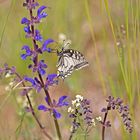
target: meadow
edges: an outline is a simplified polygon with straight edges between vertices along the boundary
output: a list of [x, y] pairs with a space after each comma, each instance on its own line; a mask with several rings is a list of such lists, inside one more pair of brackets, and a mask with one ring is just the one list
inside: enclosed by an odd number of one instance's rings
[[[140, 0], [116, 0], [118, 1], [107, 0], [35, 0], [41, 5], [48, 6], [43, 9], [47, 14], [45, 18], [38, 19], [39, 24], [35, 25], [28, 23], [31, 28], [31, 34], [33, 28], [39, 30], [44, 40], [51, 39], [55, 41], [48, 40], [47, 44], [49, 48], [61, 51], [62, 39], [70, 40], [69, 48], [81, 52], [84, 56], [89, 65], [79, 70], [73, 70], [72, 74], [64, 79], [61, 77], [45, 77], [44, 74], [48, 75], [58, 73], [57, 60], [58, 62], [58, 52], [52, 53], [47, 50], [37, 50], [33, 43], [37, 42], [38, 46], [42, 46], [42, 38], [34, 41], [34, 37], [30, 36], [28, 29], [23, 28], [28, 25], [27, 21], [21, 24], [23, 17], [30, 18], [31, 11], [27, 10], [26, 4], [32, 0], [27, 1], [9, 0], [0, 0], [0, 88], [0, 140], [88, 140], [140, 140], [140, 112], [139, 108], [140, 104], [140, 32]], [[85, 99], [90, 100], [90, 105], [87, 103], [92, 111], [92, 116], [96, 122], [92, 120], [91, 125], [86, 129], [91, 128], [88, 132], [84, 130], [85, 127], [84, 120], [78, 119], [79, 123], [75, 131], [72, 133], [72, 128], [74, 129], [72, 122], [74, 117], [70, 117], [70, 109], [68, 113], [68, 108], [73, 105], [76, 95], [81, 95], [76, 98], [80, 98], [80, 104]], [[124, 107], [121, 111], [127, 110], [126, 104], [130, 107], [127, 115], [131, 118], [132, 128], [132, 132], [129, 131], [129, 126], [127, 126], [125, 118], [121, 113], [116, 110]], [[21, 49], [25, 45], [31, 46], [34, 51], [30, 51], [31, 54], [26, 57], [21, 55], [27, 51], [27, 47]], [[45, 60], [40, 62], [43, 66], [38, 71], [38, 59]], [[31, 80], [29, 77], [39, 77], [40, 81]], [[106, 101], [109, 96], [114, 97], [111, 101]], [[46, 105], [46, 101], [50, 109], [40, 105]], [[36, 15], [37, 8], [31, 12]], [[43, 83], [42, 80], [46, 81], [46, 90]], [[53, 111], [55, 107], [59, 107], [57, 112]], [[11, 68], [12, 66], [16, 66], [16, 71]], [[65, 98], [64, 95], [67, 96], [66, 102], [63, 102]], [[28, 58], [33, 55], [32, 61]], [[78, 112], [79, 118], [83, 116]], [[46, 96], [50, 99], [43, 100]], [[59, 102], [60, 97], [64, 98]], [[14, 75], [17, 75], [18, 81]], [[24, 90], [28, 93], [23, 93]], [[38, 83], [33, 84], [34, 81]], [[61, 114], [61, 119], [60, 116], [59, 111]]]

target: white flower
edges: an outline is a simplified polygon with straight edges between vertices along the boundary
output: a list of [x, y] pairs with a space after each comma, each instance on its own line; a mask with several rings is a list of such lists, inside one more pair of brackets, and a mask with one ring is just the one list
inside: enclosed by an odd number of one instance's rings
[[95, 119], [92, 119], [93, 126], [96, 126]]
[[75, 110], [71, 108], [73, 107], [69, 107], [68, 110], [68, 112], [73, 112]]
[[79, 101], [82, 101], [83, 100], [83, 96], [79, 95], [76, 95], [76, 99]]
[[7, 74], [6, 72], [5, 78], [7, 78], [11, 77], [11, 73], [9, 71]]
[[75, 105], [76, 104], [76, 100], [72, 100], [72, 105]]
[[101, 116], [97, 117], [96, 116], [96, 120], [100, 122], [101, 120], [102, 122], [102, 120]]
[[75, 103], [77, 104], [74, 106], [78, 107], [82, 104], [78, 103]]

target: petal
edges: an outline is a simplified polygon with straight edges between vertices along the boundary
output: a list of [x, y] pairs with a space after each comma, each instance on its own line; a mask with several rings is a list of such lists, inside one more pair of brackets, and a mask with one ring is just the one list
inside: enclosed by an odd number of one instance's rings
[[55, 77], [56, 79], [57, 75], [58, 74], [50, 74], [47, 76], [47, 80], [50, 82], [54, 80]]
[[56, 118], [60, 118], [61, 116], [61, 115], [57, 110], [53, 109], [53, 113]]
[[39, 68], [39, 73], [42, 75], [46, 74], [46, 71], [43, 69]]
[[29, 77], [25, 76], [24, 79], [24, 80], [29, 82], [33, 84], [31, 85], [35, 85], [35, 83], [34, 79], [33, 79]]
[[35, 7], [39, 6], [39, 3], [35, 2], [32, 4], [32, 8], [35, 9]]
[[25, 16], [23, 19], [22, 17], [21, 24], [29, 24], [30, 23], [30, 19], [29, 21]]
[[29, 26], [25, 26], [27, 27], [24, 27], [24, 31], [27, 33], [31, 33], [30, 27]]
[[21, 49], [26, 51], [26, 53], [31, 54], [33, 52], [31, 51], [29, 46], [26, 45], [22, 47], [23, 48]]
[[39, 20], [46, 17], [48, 14], [45, 12], [43, 12], [39, 15], [38, 16]]
[[38, 12], [37, 10], [37, 15], [40, 15], [42, 11], [46, 8], [47, 8], [47, 7], [43, 5], [44, 6], [39, 7]]
[[44, 60], [41, 60], [39, 63], [40, 67], [43, 68], [47, 68], [47, 66], [44, 62]]
[[63, 106], [68, 106], [70, 104], [68, 102], [64, 102], [60, 105]]
[[27, 55], [25, 54], [21, 54], [21, 59], [26, 60]]
[[58, 104], [62, 104], [65, 99], [68, 97], [66, 96], [61, 96], [59, 99]]
[[47, 111], [48, 110], [46, 106], [44, 105], [39, 105], [38, 107], [38, 111], [39, 110]]
[[26, 51], [26, 54], [22, 54], [21, 57], [24, 61], [25, 60], [27, 56], [31, 56], [32, 55], [32, 51], [30, 50], [29, 46], [26, 46], [26, 45], [22, 47], [23, 48], [21, 49]]
[[35, 40], [42, 42], [43, 40], [43, 38], [40, 33], [39, 30], [35, 30]]
[[46, 39], [48, 40], [45, 40], [42, 46], [42, 51], [46, 51], [50, 52], [51, 50], [49, 47], [47, 50], [47, 45], [48, 45], [53, 42], [55, 41], [51, 39]]

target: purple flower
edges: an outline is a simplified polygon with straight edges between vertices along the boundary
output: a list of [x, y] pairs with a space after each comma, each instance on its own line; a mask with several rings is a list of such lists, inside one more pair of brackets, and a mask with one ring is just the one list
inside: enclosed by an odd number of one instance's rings
[[29, 25], [30, 24], [30, 20], [29, 20], [25, 17], [23, 17], [21, 21], [21, 24]]
[[88, 132], [88, 130], [90, 130], [93, 124], [93, 115], [92, 111], [90, 107], [90, 101], [87, 99], [86, 99], [79, 95], [76, 95], [76, 99], [71, 102], [73, 102], [71, 107], [69, 107], [68, 112], [70, 112], [69, 116], [72, 120], [72, 128], [71, 135], [72, 135], [77, 131], [80, 126], [82, 127], [84, 125], [86, 131]]
[[29, 87], [36, 89], [38, 93], [39, 91], [40, 93], [41, 88], [42, 90], [42, 85], [40, 81], [39, 81], [37, 77], [33, 78], [35, 79], [25, 76], [24, 79], [26, 81], [31, 83], [32, 85]]
[[49, 74], [46, 79], [46, 81], [45, 86], [47, 90], [48, 86], [51, 86], [55, 84], [58, 84], [58, 80], [55, 78], [57, 78], [57, 74]]
[[37, 12], [37, 16], [39, 21], [43, 18], [45, 18], [47, 15], [47, 13], [42, 11], [47, 8], [46, 6], [42, 6], [40, 7], [39, 8]]
[[30, 28], [30, 26], [26, 26], [25, 25], [24, 30], [26, 34], [25, 38], [26, 37], [27, 38], [31, 38], [32, 36], [32, 32]]
[[[16, 73], [16, 69], [15, 66], [9, 67], [7, 63], [5, 63], [4, 66], [4, 68], [0, 68], [0, 77], [4, 72], [5, 74], [10, 73], [8, 74], [12, 75]], [[15, 80], [16, 80], [16, 79], [15, 78]]]
[[38, 65], [38, 70], [41, 75], [43, 75], [47, 72], [43, 69], [46, 68], [47, 68], [47, 66], [44, 62], [44, 60], [41, 60]]
[[[121, 117], [123, 121], [123, 123], [126, 127], [126, 131], [127, 130], [131, 133], [133, 130], [132, 122], [131, 120], [128, 106], [124, 105], [123, 106], [123, 101], [119, 98], [115, 98], [117, 99], [113, 98], [115, 97], [109, 96], [107, 100], [106, 100], [108, 103], [107, 107], [102, 109], [101, 111], [105, 113], [105, 114], [112, 109], [113, 110], [117, 110], [120, 114]], [[105, 121], [107, 122], [103, 122], [103, 125], [108, 126], [106, 127], [111, 126], [110, 122], [109, 121]]]
[[40, 33], [39, 30], [35, 30], [35, 35], [34, 39], [37, 41], [38, 41], [42, 42], [43, 40], [43, 38]]
[[44, 62], [44, 60], [41, 60], [39, 61], [37, 66], [35, 65], [30, 64], [30, 65], [27, 67], [31, 69], [32, 67], [33, 71], [34, 72], [38, 71], [41, 75], [43, 75], [47, 72], [43, 69], [47, 68], [47, 66]]
[[31, 34], [30, 26], [25, 26], [24, 29], [25, 32], [29, 34], [28, 37], [30, 35], [31, 37], [30, 33]]
[[68, 102], [63, 101], [68, 97], [66, 96], [61, 96], [58, 101], [57, 105], [58, 107], [67, 106], [69, 105]]
[[46, 107], [46, 106], [41, 104], [41, 105], [38, 106], [38, 110], [41, 110], [45, 112], [46, 111], [50, 111], [50, 109]]
[[46, 47], [49, 45], [49, 44], [54, 42], [54, 40], [50, 39], [46, 39], [48, 40], [45, 40], [42, 46], [42, 50], [41, 48], [42, 52], [47, 51], [47, 52], [51, 52], [51, 48]]
[[22, 47], [22, 50], [25, 50], [27, 52], [25, 54], [21, 54], [21, 57], [24, 61], [29, 55], [30, 57], [33, 53], [31, 49], [30, 50], [29, 46], [26, 45]]
[[61, 115], [57, 110], [53, 109], [53, 113], [56, 118], [60, 118], [61, 116]]
[[23, 3], [23, 6], [28, 8], [27, 9], [31, 10], [29, 9], [36, 9], [34, 8], [40, 5], [36, 2], [31, 1], [33, 2], [31, 3], [28, 1], [30, 0], [25, 0], [27, 1]]
[[57, 103], [56, 100], [53, 100], [52, 104], [50, 106], [50, 103], [48, 97], [45, 98], [45, 100], [48, 106], [46, 106], [42, 104], [38, 106], [38, 110], [41, 110], [45, 112], [47, 111], [51, 111], [56, 118], [60, 118], [61, 116], [61, 115], [56, 109], [56, 108], [66, 106], [68, 106], [68, 102], [64, 101], [67, 97], [68, 96], [61, 96], [58, 101]]

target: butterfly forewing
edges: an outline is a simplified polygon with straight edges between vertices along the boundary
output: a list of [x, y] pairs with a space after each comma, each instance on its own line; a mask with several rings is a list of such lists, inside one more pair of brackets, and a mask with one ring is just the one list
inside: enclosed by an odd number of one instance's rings
[[85, 59], [83, 55], [78, 51], [70, 49], [65, 49], [67, 50], [62, 50], [62, 51], [58, 53], [59, 59], [57, 65], [58, 69], [58, 73], [59, 77], [63, 78], [63, 79], [70, 75], [71, 75], [71, 74], [74, 70], [78, 70], [88, 65], [88, 63]]

